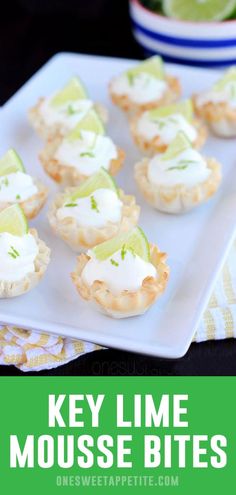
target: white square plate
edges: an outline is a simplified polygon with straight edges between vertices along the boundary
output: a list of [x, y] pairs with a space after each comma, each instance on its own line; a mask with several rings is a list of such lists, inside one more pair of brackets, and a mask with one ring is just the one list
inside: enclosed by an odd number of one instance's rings
[[[222, 163], [224, 176], [222, 185], [215, 197], [206, 204], [191, 212], [182, 216], [173, 216], [159, 213], [146, 205], [137, 191], [133, 177], [133, 167], [140, 155], [131, 140], [125, 115], [110, 103], [107, 90], [108, 82], [112, 76], [128, 68], [135, 61], [63, 53], [55, 56], [10, 99], [1, 110], [0, 133], [0, 153], [4, 153], [8, 147], [14, 147], [22, 157], [29, 173], [42, 178], [50, 187], [52, 196], [57, 188], [44, 174], [38, 160], [38, 154], [43, 144], [29, 126], [27, 119], [27, 110], [41, 96], [49, 94], [61, 86], [74, 74], [80, 75], [88, 89], [92, 99], [103, 102], [108, 108], [110, 113], [108, 132], [117, 144], [125, 149], [127, 157], [123, 171], [118, 175], [118, 183], [125, 191], [135, 195], [142, 208], [140, 223], [150, 240], [157, 243], [162, 250], [167, 252], [171, 271], [170, 279], [166, 292], [154, 306], [143, 316], [121, 320], [114, 320], [90, 309], [79, 297], [70, 279], [70, 274], [75, 265], [75, 255], [62, 241], [51, 234], [46, 217], [47, 206], [33, 224], [52, 250], [52, 260], [43, 281], [31, 292], [21, 297], [9, 300], [0, 300], [0, 321], [7, 323], [95, 342], [105, 346], [171, 358], [181, 357], [187, 350], [208, 300], [217, 276], [226, 256], [235, 232], [236, 190], [236, 149], [234, 140], [222, 140], [210, 137], [204, 150], [205, 155], [216, 157]], [[166, 69], [181, 78], [184, 97], [208, 87], [219, 76], [216, 72], [172, 65]]]

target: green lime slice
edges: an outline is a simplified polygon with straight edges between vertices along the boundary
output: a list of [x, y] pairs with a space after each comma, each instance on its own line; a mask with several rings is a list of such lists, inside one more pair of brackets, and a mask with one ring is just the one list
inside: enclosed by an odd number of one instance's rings
[[87, 96], [85, 89], [82, 84], [78, 77], [74, 77], [65, 85], [61, 91], [57, 92], [57, 94], [52, 98], [51, 103], [54, 106], [60, 106], [66, 104], [66, 103], [71, 101], [75, 101], [79, 99], [85, 99]]
[[137, 75], [142, 73], [146, 73], [151, 75], [158, 79], [164, 79], [165, 75], [164, 72], [164, 68], [162, 58], [158, 56], [154, 56], [152, 57], [147, 59], [142, 62], [133, 68], [127, 71], [126, 74], [132, 84], [132, 78]]
[[70, 139], [74, 140], [79, 139], [81, 135], [81, 131], [90, 131], [96, 134], [104, 135], [105, 134], [105, 130], [103, 125], [99, 117], [95, 111], [90, 109], [84, 117], [68, 135], [67, 137]]
[[166, 151], [162, 156], [162, 160], [168, 161], [174, 158], [184, 151], [185, 150], [192, 147], [192, 145], [188, 138], [186, 136], [182, 131], [180, 131], [175, 138], [168, 147]]
[[8, 232], [13, 235], [22, 236], [28, 232], [28, 223], [24, 213], [22, 209], [18, 204], [15, 204], [5, 209], [0, 212], [0, 233]]
[[236, 66], [233, 66], [225, 73], [221, 79], [217, 81], [213, 87], [214, 90], [219, 91], [223, 90], [226, 85], [232, 82], [235, 83], [236, 83]]
[[0, 176], [4, 176], [18, 171], [25, 172], [25, 169], [22, 160], [14, 149], [9, 149], [0, 159]]
[[144, 233], [140, 227], [136, 227], [128, 233], [118, 235], [114, 238], [103, 243], [97, 246], [92, 250], [98, 260], [103, 261], [111, 256], [117, 251], [121, 249], [125, 256], [125, 250], [129, 250], [139, 256], [146, 261], [150, 261], [150, 250], [148, 241]]
[[76, 190], [73, 195], [69, 196], [68, 199], [72, 203], [79, 198], [82, 198], [88, 196], [95, 191], [102, 188], [106, 189], [110, 189], [114, 191], [117, 195], [119, 194], [118, 189], [114, 180], [107, 171], [102, 167], [98, 172], [83, 182]]
[[193, 119], [193, 107], [191, 99], [187, 99], [183, 101], [175, 104], [163, 107], [153, 109], [149, 111], [149, 115], [152, 120], [155, 119], [168, 117], [174, 114], [179, 114], [183, 115], [186, 119], [187, 121], [191, 122]]
[[234, 11], [236, 7], [236, 0], [163, 0], [163, 8], [164, 14], [168, 17], [174, 18], [182, 20], [187, 20], [196, 22], [207, 21], [221, 21], [231, 16]]

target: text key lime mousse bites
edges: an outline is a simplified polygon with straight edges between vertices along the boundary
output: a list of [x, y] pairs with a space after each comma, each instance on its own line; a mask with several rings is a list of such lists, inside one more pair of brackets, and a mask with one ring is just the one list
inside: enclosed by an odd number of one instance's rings
[[28, 224], [22, 208], [16, 204], [5, 209], [0, 212], [0, 298], [8, 298], [18, 296], [29, 291], [36, 286], [44, 274], [48, 266], [50, 254], [50, 250], [43, 241], [39, 239], [36, 229], [28, 229]]
[[138, 221], [140, 208], [136, 203], [134, 196], [127, 195], [120, 189], [118, 189], [113, 179], [105, 169], [101, 168], [100, 171], [95, 174], [82, 183], [79, 187], [70, 188], [63, 193], [58, 194], [51, 205], [48, 215], [48, 218], [53, 231], [69, 245], [73, 249], [78, 252], [91, 248], [117, 235], [118, 233], [127, 231], [134, 227]]
[[130, 125], [132, 135], [135, 142], [142, 152], [149, 155], [165, 151], [170, 143], [174, 140], [179, 131], [183, 131], [195, 148], [200, 148], [204, 143], [207, 135], [206, 128], [200, 121], [195, 119], [194, 117], [192, 101], [189, 99], [181, 102], [166, 106], [156, 108], [136, 114], [131, 120]]
[[17, 202], [22, 208], [27, 218], [30, 219], [34, 218], [39, 212], [45, 203], [47, 197], [48, 191], [42, 182], [28, 175], [21, 159], [14, 149], [9, 149], [0, 159], [0, 211]]
[[106, 111], [101, 105], [95, 103], [90, 99], [88, 97], [86, 90], [78, 77], [74, 77], [60, 90], [49, 96], [40, 98], [37, 104], [29, 110], [29, 119], [33, 127], [42, 139], [48, 139], [58, 135], [64, 135], [74, 128], [78, 122], [82, 119], [91, 108], [96, 108], [99, 113], [102, 120], [106, 121], [107, 118]]
[[125, 154], [123, 150], [117, 147], [109, 136], [105, 135], [105, 129], [98, 115], [94, 110], [90, 110], [71, 132], [64, 137], [58, 137], [48, 141], [39, 156], [45, 171], [57, 182], [66, 185], [78, 185], [96, 172], [102, 167], [106, 169], [111, 175], [115, 175], [119, 171], [123, 164]]
[[190, 142], [182, 132], [180, 132], [164, 153], [156, 155], [150, 159], [145, 158], [135, 166], [135, 179], [140, 191], [148, 203], [158, 210], [169, 213], [182, 213], [193, 208], [206, 201], [217, 192], [221, 180], [221, 166], [214, 158], [205, 158], [196, 150], [192, 146]]
[[196, 113], [206, 122], [211, 130], [217, 135], [221, 137], [232, 137], [236, 136], [236, 66], [229, 69], [209, 90], [193, 96], [193, 101]]
[[179, 96], [181, 91], [178, 79], [165, 73], [163, 62], [161, 58], [157, 56], [155, 56], [140, 63], [136, 66], [117, 76], [112, 79], [109, 86], [109, 90], [112, 101], [122, 109], [127, 112], [133, 112], [142, 111], [157, 107], [157, 106], [166, 105], [176, 100]]
[[105, 314], [115, 318], [123, 318], [143, 314], [156, 300], [165, 290], [169, 274], [169, 269], [166, 263], [166, 254], [160, 252], [157, 246], [150, 244], [142, 230], [138, 226], [128, 233], [120, 235], [97, 246], [86, 253], [78, 256], [76, 269], [72, 275], [72, 279], [81, 297]]

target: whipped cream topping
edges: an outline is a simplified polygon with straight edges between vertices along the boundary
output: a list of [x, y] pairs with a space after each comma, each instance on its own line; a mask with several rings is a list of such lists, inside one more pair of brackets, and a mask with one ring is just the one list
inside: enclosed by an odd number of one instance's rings
[[150, 182], [157, 185], [170, 187], [177, 185], [184, 185], [188, 187], [192, 187], [207, 180], [211, 172], [207, 165], [206, 160], [195, 150], [189, 147], [177, 156], [170, 160], [163, 160], [161, 155], [157, 155], [150, 160], [148, 167], [148, 178]]
[[113, 92], [120, 96], [125, 95], [132, 101], [136, 103], [146, 103], [160, 99], [166, 90], [167, 88], [167, 84], [164, 80], [158, 79], [147, 73], [143, 72], [135, 75], [130, 75], [126, 73], [120, 75], [113, 79], [111, 85], [112, 92]]
[[177, 135], [179, 131], [183, 131], [192, 144], [196, 140], [197, 136], [197, 132], [194, 126], [187, 121], [184, 116], [180, 114], [176, 114], [170, 115], [166, 117], [155, 118], [151, 117], [149, 112], [144, 112], [138, 121], [137, 126], [137, 130], [140, 135], [144, 136], [147, 140], [151, 140], [156, 137], [160, 137], [163, 143], [168, 144], [172, 142]]
[[31, 197], [37, 193], [37, 188], [31, 176], [25, 173], [19, 171], [17, 172], [2, 176], [0, 176], [0, 202], [19, 202], [24, 201]]
[[21, 237], [13, 235], [9, 233], [0, 233], [0, 281], [16, 282], [24, 278], [26, 275], [35, 271], [34, 261], [38, 254], [38, 248], [37, 243], [33, 235], [29, 233]]
[[213, 87], [211, 90], [205, 93], [201, 94], [197, 97], [197, 103], [201, 106], [205, 104], [210, 102], [215, 103], [228, 103], [232, 108], [236, 108], [236, 81], [229, 81], [222, 89], [218, 90], [218, 89]]
[[111, 160], [117, 158], [117, 151], [116, 147], [110, 138], [106, 136], [98, 135], [89, 131], [81, 131], [81, 137], [75, 140], [67, 138], [63, 139], [55, 154], [56, 159], [66, 166], [74, 166], [78, 171], [86, 176], [90, 176], [96, 172], [102, 167], [109, 169]]
[[65, 131], [73, 129], [81, 120], [93, 106], [93, 102], [88, 99], [81, 99], [69, 101], [62, 105], [53, 105], [52, 103], [53, 95], [49, 98], [45, 98], [42, 103], [40, 107], [40, 113], [46, 125], [51, 126], [59, 124]]
[[82, 279], [87, 286], [91, 286], [96, 280], [105, 282], [107, 286], [114, 294], [118, 294], [124, 290], [135, 291], [139, 289], [142, 285], [143, 280], [147, 277], [156, 277], [157, 273], [156, 269], [152, 263], [147, 262], [137, 255], [128, 250], [125, 253], [123, 257], [120, 249], [110, 257], [103, 261], [99, 261], [95, 256], [92, 250], [87, 253], [91, 257], [83, 269], [82, 275]]
[[94, 191], [93, 193], [86, 197], [76, 199], [73, 203], [71, 201], [67, 201], [64, 206], [58, 209], [57, 216], [59, 220], [70, 217], [75, 218], [79, 226], [84, 227], [92, 226], [93, 227], [101, 228], [106, 226], [108, 222], [119, 223], [122, 216], [122, 208], [123, 204], [120, 200], [115, 192], [109, 189], [102, 188]]

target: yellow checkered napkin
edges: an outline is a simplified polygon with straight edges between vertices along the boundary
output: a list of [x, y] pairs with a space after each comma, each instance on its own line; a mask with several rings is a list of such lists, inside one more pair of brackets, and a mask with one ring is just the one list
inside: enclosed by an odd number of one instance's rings
[[[0, 326], [0, 364], [5, 365], [13, 364], [22, 371], [37, 371], [54, 368], [73, 360], [82, 355], [101, 348], [97, 345], [76, 340], [38, 333], [31, 331], [5, 326]], [[223, 339], [232, 337], [236, 337], [236, 241], [235, 241], [225, 265], [219, 277], [207, 308], [194, 338], [195, 343], [213, 339]]]

